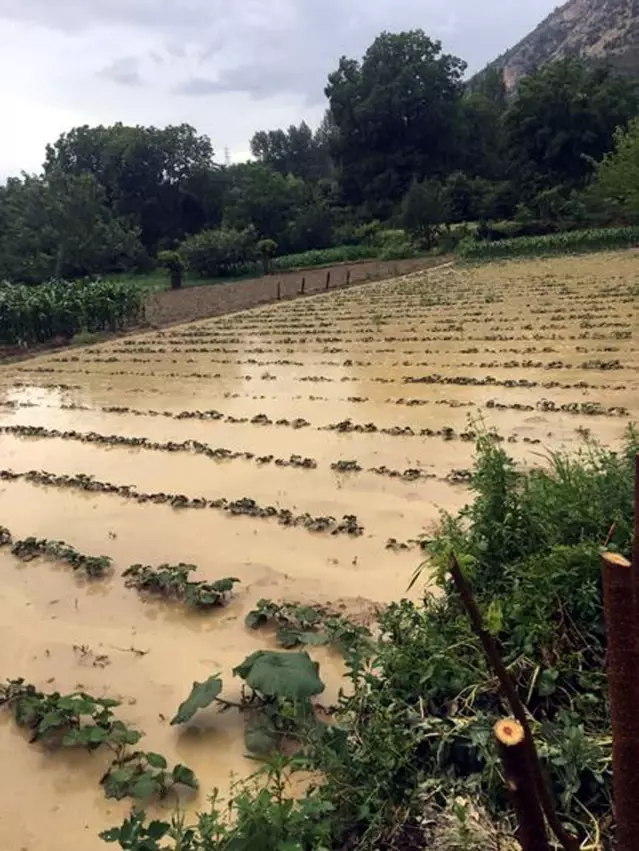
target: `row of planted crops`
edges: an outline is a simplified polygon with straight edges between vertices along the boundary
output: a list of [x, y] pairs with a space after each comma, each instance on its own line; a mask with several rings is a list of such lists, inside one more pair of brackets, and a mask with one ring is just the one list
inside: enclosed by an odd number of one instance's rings
[[0, 344], [10, 346], [27, 346], [59, 338], [69, 340], [80, 332], [95, 333], [109, 331], [119, 331], [139, 323], [143, 315], [143, 299], [140, 289], [133, 283], [106, 281], [71, 282], [60, 280], [33, 286], [4, 283], [0, 284]]

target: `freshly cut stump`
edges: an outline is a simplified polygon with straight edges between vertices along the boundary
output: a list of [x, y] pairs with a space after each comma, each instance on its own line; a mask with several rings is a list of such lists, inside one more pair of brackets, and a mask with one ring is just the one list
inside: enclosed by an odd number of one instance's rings
[[498, 750], [504, 771], [509, 795], [517, 816], [518, 824], [517, 837], [524, 851], [550, 851], [543, 814], [536, 792], [534, 776], [530, 768], [526, 746], [524, 728], [515, 718], [506, 718], [497, 722], [494, 727]]

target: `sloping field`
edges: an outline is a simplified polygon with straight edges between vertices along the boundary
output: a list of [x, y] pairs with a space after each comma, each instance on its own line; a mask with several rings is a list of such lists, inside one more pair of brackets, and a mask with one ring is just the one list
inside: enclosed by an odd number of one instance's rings
[[[7, 677], [23, 677], [45, 690], [85, 690], [122, 699], [119, 715], [146, 733], [142, 746], [192, 767], [201, 782], [200, 804], [215, 784], [227, 789], [229, 773], [248, 774], [256, 765], [243, 758], [242, 723], [235, 712], [207, 714], [184, 732], [167, 724], [193, 683], [221, 670], [227, 697], [240, 693], [230, 671], [252, 650], [274, 646], [269, 636], [245, 629], [243, 618], [260, 598], [329, 603], [361, 622], [371, 622], [375, 605], [401, 597], [420, 556], [417, 538], [432, 529], [442, 509], [455, 510], [466, 501], [474, 434], [482, 422], [497, 429], [520, 464], [539, 464], [549, 449], [574, 446], [588, 433], [613, 446], [631, 421], [639, 419], [639, 288], [637, 251], [578, 258], [433, 271], [123, 339], [100, 346], [64, 351], [4, 368], [0, 374], [0, 522], [16, 536], [62, 539], [86, 554], [111, 556], [115, 568], [110, 578], [80, 582], [70, 569], [38, 558], [26, 564], [0, 550], [0, 672]], [[0, 718], [0, 761], [8, 778], [0, 803], [0, 847], [44, 851], [102, 848], [96, 832], [121, 821], [131, 803], [106, 801], [98, 782], [109, 760], [98, 753], [50, 751], [29, 743], [5, 713]], [[120, 573], [132, 563], [155, 564], [196, 563], [201, 579], [240, 578], [228, 607], [196, 615], [125, 588]], [[331, 704], [340, 682], [340, 656], [322, 648], [312, 651], [329, 686], [322, 702]]]

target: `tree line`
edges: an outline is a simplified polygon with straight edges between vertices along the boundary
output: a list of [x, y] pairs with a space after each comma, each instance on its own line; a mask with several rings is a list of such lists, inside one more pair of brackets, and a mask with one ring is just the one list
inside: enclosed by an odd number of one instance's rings
[[162, 128], [122, 125], [73, 128], [48, 147], [42, 173], [9, 179], [0, 189], [0, 278], [31, 283], [48, 279], [151, 269], [161, 259], [174, 270], [186, 261], [200, 275], [230, 274], [260, 260], [268, 267], [268, 257], [388, 238], [389, 228], [397, 252], [430, 248], [457, 223], [478, 223], [480, 236], [499, 237], [497, 222], [514, 221], [507, 233], [536, 233], [588, 223], [625, 223], [639, 220], [638, 86], [603, 66], [591, 67], [575, 57], [548, 64], [523, 80], [514, 95], [507, 94], [500, 71], [490, 70], [465, 84], [465, 64], [420, 30], [396, 34], [382, 33], [359, 60], [343, 57], [328, 78], [326, 115], [315, 132], [306, 124], [256, 133], [250, 143], [254, 161], [227, 166], [218, 164], [209, 138], [187, 124]]

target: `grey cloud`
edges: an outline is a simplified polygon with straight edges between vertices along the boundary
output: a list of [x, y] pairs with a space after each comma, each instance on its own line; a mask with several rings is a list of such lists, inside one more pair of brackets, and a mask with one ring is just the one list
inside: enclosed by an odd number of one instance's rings
[[134, 57], [124, 57], [116, 60], [108, 66], [98, 72], [98, 76], [116, 83], [127, 86], [136, 86], [142, 84], [142, 79], [138, 69], [139, 67], [139, 60]]
[[[443, 42], [444, 49], [466, 59], [472, 72], [513, 44], [552, 10], [555, 0], [493, 0], [489, 5], [472, 0], [337, 0], [155, 0], [28, 0], [21, 5], [13, 0], [0, 0], [0, 17], [34, 21], [47, 27], [75, 31], [101, 24], [114, 24], [155, 34], [164, 67], [178, 66], [186, 54], [199, 60], [191, 69], [191, 77], [173, 88], [176, 93], [202, 96], [237, 91], [261, 99], [284, 93], [300, 94], [309, 104], [321, 103], [328, 73], [336, 67], [340, 55], [359, 56], [381, 30], [395, 31], [420, 27]], [[135, 71], [115, 68], [114, 73], [129, 77], [129, 86], [134, 82]]]

